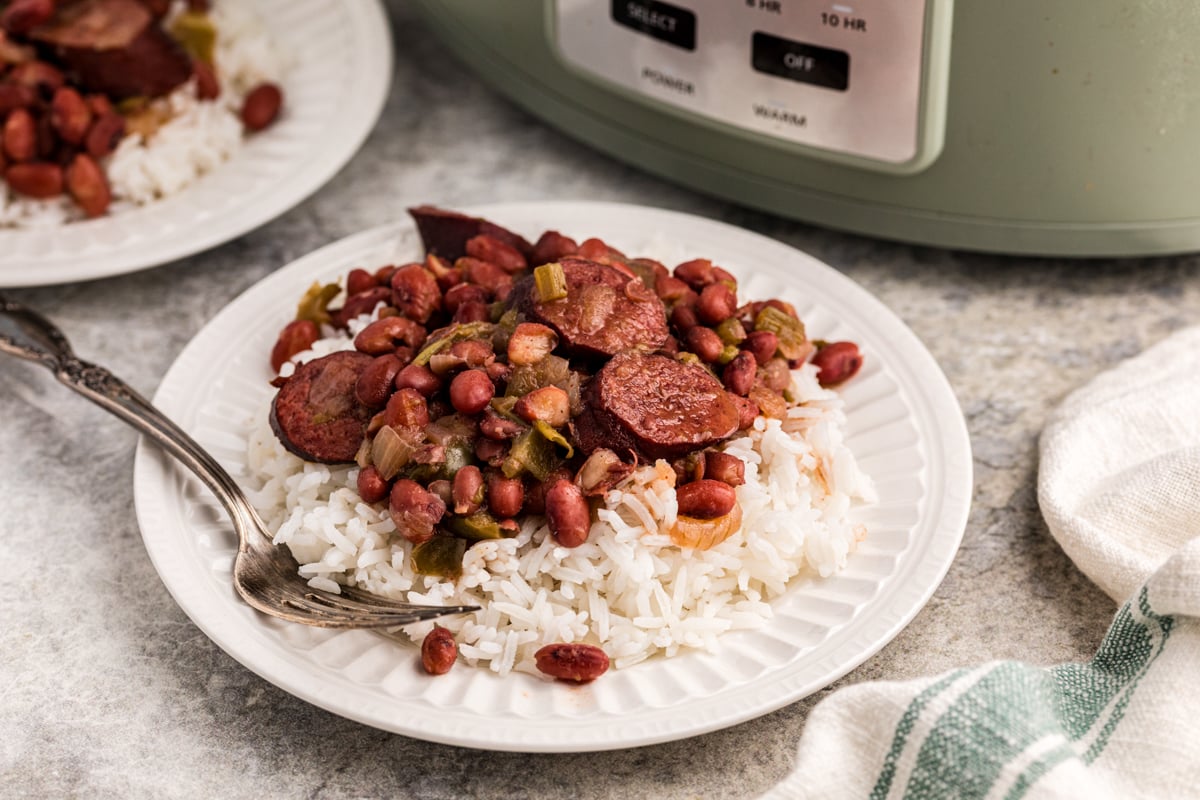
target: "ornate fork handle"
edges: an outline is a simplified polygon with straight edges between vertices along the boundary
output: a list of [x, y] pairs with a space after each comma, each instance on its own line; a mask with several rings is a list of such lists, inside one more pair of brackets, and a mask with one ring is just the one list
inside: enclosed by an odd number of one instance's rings
[[125, 382], [105, 368], [80, 359], [74, 353], [67, 339], [55, 325], [34, 311], [0, 296], [0, 351], [40, 364], [52, 371], [60, 382], [104, 408], [149, 437], [176, 457], [211, 489], [239, 526], [248, 534], [260, 537], [258, 516], [228, 472], [191, 437]]
[[296, 573], [297, 565], [290, 555], [275, 548], [257, 512], [226, 470], [190, 436], [122, 380], [103, 367], [78, 359], [62, 332], [42, 316], [0, 295], [0, 351], [37, 363], [52, 371], [59, 381], [145, 434], [176, 458], [208, 486], [228, 512], [240, 540], [234, 564], [234, 586], [240, 596], [254, 609], [286, 620], [324, 627], [351, 628], [393, 627], [476, 610], [477, 606], [423, 606], [377, 598], [349, 586], [335, 595], [308, 587]]

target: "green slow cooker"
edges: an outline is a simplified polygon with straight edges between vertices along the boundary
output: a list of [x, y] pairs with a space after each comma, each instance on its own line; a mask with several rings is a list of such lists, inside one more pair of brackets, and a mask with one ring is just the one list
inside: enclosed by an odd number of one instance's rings
[[1008, 0], [1004, 2], [933, 0], [498, 0], [412, 0], [441, 40], [484, 79], [545, 121], [607, 153], [688, 186], [777, 214], [880, 237], [948, 247], [1010, 253], [1108, 256], [1200, 251], [1200, 5], [1177, 0], [1143, 3], [1102, 0]]

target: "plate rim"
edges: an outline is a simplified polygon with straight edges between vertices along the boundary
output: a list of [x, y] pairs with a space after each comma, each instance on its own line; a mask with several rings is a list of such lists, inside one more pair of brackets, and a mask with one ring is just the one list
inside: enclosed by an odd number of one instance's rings
[[[344, 15], [354, 34], [352, 42], [356, 47], [349, 57], [380, 67], [369, 72], [359, 70], [357, 84], [360, 88], [361, 105], [348, 134], [335, 142], [337, 147], [322, 151], [326, 158], [332, 151], [335, 156], [317, 164], [318, 168], [284, 172], [272, 187], [292, 187], [283, 193], [270, 192], [255, 203], [224, 210], [221, 226], [195, 226], [196, 235], [181, 237], [173, 235], [155, 240], [153, 249], [145, 250], [145, 242], [130, 242], [92, 254], [55, 258], [50, 276], [42, 275], [40, 266], [32, 270], [17, 263], [6, 264], [0, 259], [0, 288], [46, 287], [113, 277], [171, 264], [230, 242], [269, 223], [310, 198], [338, 174], [360, 150], [376, 126], [386, 104], [394, 77], [395, 55], [390, 23], [382, 0], [362, 0], [352, 3], [337, 2], [330, 5]], [[61, 229], [0, 228], [0, 246], [23, 235], [44, 233]], [[73, 225], [100, 225], [105, 219], [74, 222]], [[172, 198], [186, 193], [190, 185]], [[217, 170], [228, 165], [228, 161], [218, 165]], [[135, 214], [141, 207], [129, 211]]]
[[[797, 701], [839, 679], [884, 648], [924, 608], [946, 574], [958, 550], [968, 518], [973, 481], [970, 442], [962, 410], [944, 373], [913, 331], [883, 303], [841, 272], [791, 245], [733, 225], [695, 214], [626, 203], [585, 201], [534, 201], [476, 206], [462, 210], [495, 219], [507, 213], [539, 215], [543, 210], [580, 211], [651, 214], [665, 221], [680, 220], [712, 227], [723, 234], [756, 239], [804, 260], [835, 283], [844, 301], [877, 315], [909, 348], [906, 376], [924, 381], [923, 391], [912, 394], [914, 405], [937, 418], [934, 426], [928, 418], [920, 430], [935, 435], [927, 444], [930, 467], [936, 467], [925, 492], [923, 520], [936, 508], [940, 513], [924, 538], [924, 547], [936, 552], [913, 564], [910, 573], [922, 573], [919, 592], [893, 579], [869, 602], [876, 607], [870, 618], [886, 622], [868, 637], [871, 641], [846, 642], [856, 631], [848, 625], [830, 635], [838, 640], [824, 667], [781, 693], [766, 696], [760, 691], [754, 702], [704, 721], [668, 720], [655, 730], [632, 737], [621, 735], [622, 719], [519, 719], [525, 737], [472, 736], [443, 726], [422, 726], [363, 710], [345, 699], [345, 686], [322, 685], [293, 659], [281, 658], [276, 643], [268, 640], [265, 626], [258, 626], [257, 635], [230, 643], [227, 631], [218, 629], [192, 606], [191, 588], [166, 580], [181, 554], [162, 552], [149, 529], [166, 507], [147, 495], [147, 479], [182, 472], [143, 437], [138, 442], [134, 471], [135, 509], [148, 554], [167, 590], [196, 626], [239, 663], [298, 698], [336, 714], [379, 729], [440, 743], [479, 749], [524, 752], [585, 752], [643, 746], [701, 735], [752, 719]], [[240, 305], [315, 264], [378, 238], [377, 246], [414, 228], [408, 220], [365, 230], [337, 240], [294, 260], [244, 291], [210, 320], [187, 345], [164, 376], [153, 402], [169, 406], [171, 382], [197, 357], [205, 332], [219, 330], [227, 318], [237, 318]], [[479, 716], [452, 709], [445, 716], [478, 722]], [[669, 708], [651, 709], [660, 718], [678, 710]], [[853, 648], [852, 657], [834, 658], [838, 650]]]

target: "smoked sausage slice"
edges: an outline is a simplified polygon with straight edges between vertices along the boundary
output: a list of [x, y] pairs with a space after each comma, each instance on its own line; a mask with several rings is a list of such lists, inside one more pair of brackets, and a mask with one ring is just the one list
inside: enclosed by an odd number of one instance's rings
[[528, 258], [533, 254], [533, 245], [519, 235], [487, 220], [429, 205], [422, 205], [408, 210], [416, 224], [426, 251], [452, 262], [466, 255], [466, 242], [479, 235], [490, 236], [516, 249]]
[[512, 296], [518, 309], [525, 313], [528, 319], [551, 327], [558, 334], [561, 346], [568, 354], [589, 357], [609, 357], [626, 350], [657, 351], [665, 342], [669, 334], [663, 303], [640, 280], [612, 266], [577, 258], [566, 258], [559, 261], [566, 280], [566, 297], [544, 303], [540, 298], [532, 277], [523, 279], [514, 288]]
[[737, 431], [739, 419], [738, 407], [719, 381], [701, 366], [680, 362], [668, 357], [629, 351], [614, 356], [589, 382], [583, 394], [583, 411], [574, 423], [577, 442], [585, 454], [604, 447], [621, 454], [631, 449], [648, 459], [672, 459], [723, 440]]
[[326, 463], [344, 463], [354, 461], [364, 437], [364, 429], [373, 412], [356, 399], [355, 390], [360, 374], [375, 360], [372, 356], [356, 351], [340, 351], [303, 363], [279, 390], [272, 404], [270, 422], [274, 432], [286, 449], [307, 461]]
[[188, 80], [192, 74], [191, 60], [178, 42], [166, 33], [148, 8], [138, 0], [81, 0], [61, 6], [54, 18], [29, 32], [29, 39], [50, 50], [78, 84], [91, 92], [104, 93], [117, 100], [133, 97], [158, 97], [168, 93]]

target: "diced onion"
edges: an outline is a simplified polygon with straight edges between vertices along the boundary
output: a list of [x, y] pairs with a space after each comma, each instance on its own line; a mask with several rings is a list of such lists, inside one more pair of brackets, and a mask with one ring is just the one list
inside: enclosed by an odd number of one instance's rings
[[686, 547], [701, 550], [706, 550], [724, 541], [740, 528], [742, 517], [741, 507], [735, 504], [729, 514], [713, 519], [702, 519], [680, 515], [671, 529], [670, 536], [672, 543], [680, 547]]
[[376, 433], [371, 446], [371, 461], [385, 480], [390, 480], [398, 474], [411, 458], [413, 451], [412, 446], [407, 442], [390, 426], [384, 426]]

